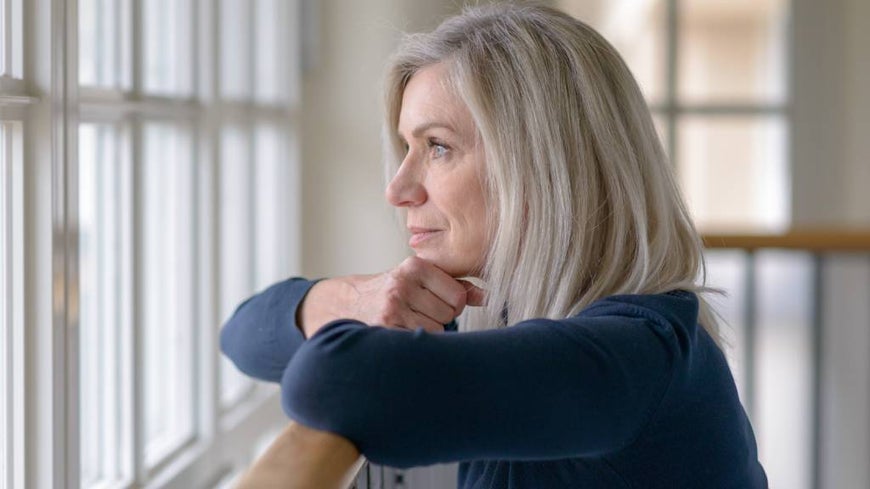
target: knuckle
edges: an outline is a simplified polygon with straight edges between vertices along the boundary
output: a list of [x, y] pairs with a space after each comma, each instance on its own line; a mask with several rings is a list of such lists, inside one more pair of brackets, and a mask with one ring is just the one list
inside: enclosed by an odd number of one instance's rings
[[411, 256], [403, 261], [402, 266], [407, 272], [412, 273], [418, 273], [422, 270], [423, 266], [423, 260], [416, 256]]

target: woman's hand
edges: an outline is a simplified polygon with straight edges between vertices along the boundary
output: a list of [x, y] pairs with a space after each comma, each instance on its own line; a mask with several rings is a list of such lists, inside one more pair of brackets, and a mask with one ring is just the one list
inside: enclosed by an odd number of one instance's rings
[[373, 275], [357, 275], [324, 280], [313, 286], [297, 312], [297, 321], [306, 337], [310, 337], [324, 325], [333, 320], [343, 318], [358, 320], [367, 324], [406, 329], [421, 327], [430, 332], [443, 332], [443, 325], [451, 321], [460, 314], [467, 305], [478, 306], [483, 304], [484, 292], [468, 282], [455, 279], [437, 267], [417, 257], [410, 257], [390, 271]]

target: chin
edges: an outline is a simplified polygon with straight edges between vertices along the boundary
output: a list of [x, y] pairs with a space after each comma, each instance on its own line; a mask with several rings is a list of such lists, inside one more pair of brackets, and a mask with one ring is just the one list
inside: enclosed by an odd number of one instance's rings
[[416, 254], [418, 257], [428, 262], [442, 270], [449, 275], [455, 278], [474, 276], [478, 275], [470, 265], [454, 258], [445, 256], [441, 254], [428, 251], [422, 251]]

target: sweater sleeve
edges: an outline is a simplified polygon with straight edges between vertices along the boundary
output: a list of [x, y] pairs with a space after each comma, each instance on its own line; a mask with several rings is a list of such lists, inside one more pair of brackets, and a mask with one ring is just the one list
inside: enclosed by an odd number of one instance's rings
[[292, 278], [272, 286], [242, 303], [223, 327], [220, 336], [221, 351], [230, 358], [239, 370], [248, 375], [266, 381], [279, 382], [290, 359], [303, 343], [305, 339], [295, 320], [297, 308], [310, 289], [317, 282], [298, 278]]
[[602, 455], [626, 446], [638, 436], [660, 402], [672, 376], [672, 365], [680, 347], [666, 321], [622, 311], [617, 314], [561, 320], [530, 320], [507, 328], [456, 334], [430, 334], [420, 329], [410, 332], [371, 327], [353, 321], [338, 321], [328, 324], [303, 345], [287, 367], [282, 380], [282, 404], [288, 416], [308, 426], [339, 434], [351, 440], [370, 461], [388, 466], [406, 467], [456, 461], [490, 459], [533, 460]]

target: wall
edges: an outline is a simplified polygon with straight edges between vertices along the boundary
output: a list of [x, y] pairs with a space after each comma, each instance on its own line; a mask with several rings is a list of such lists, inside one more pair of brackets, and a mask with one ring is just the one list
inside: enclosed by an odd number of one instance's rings
[[847, 127], [846, 132], [847, 137], [846, 146], [847, 178], [849, 198], [846, 202], [848, 221], [857, 225], [870, 226], [870, 54], [867, 49], [870, 45], [870, 3], [866, 0], [846, 0], [847, 17], [845, 34], [846, 48], [845, 54], [846, 76], [845, 92], [849, 102], [846, 107], [845, 115]]
[[380, 145], [381, 117], [381, 76], [386, 61], [404, 31], [412, 32], [431, 28], [452, 10], [448, 3], [417, 0], [369, 0], [362, 2], [325, 0], [314, 2], [318, 19], [318, 36], [312, 64], [304, 75], [302, 127], [303, 187], [303, 219], [302, 270], [308, 276], [331, 276], [350, 273], [370, 273], [389, 269], [410, 253], [402, 234], [403, 227], [384, 200], [384, 181]]
[[870, 226], [870, 193], [867, 188], [870, 181], [870, 92], [870, 60], [865, 47], [870, 45], [870, 4], [864, 0], [842, 0], [823, 2], [812, 0], [793, 0], [795, 44], [793, 48], [792, 75], [794, 84], [792, 93], [793, 109], [792, 153], [793, 161], [792, 216], [796, 226]]

